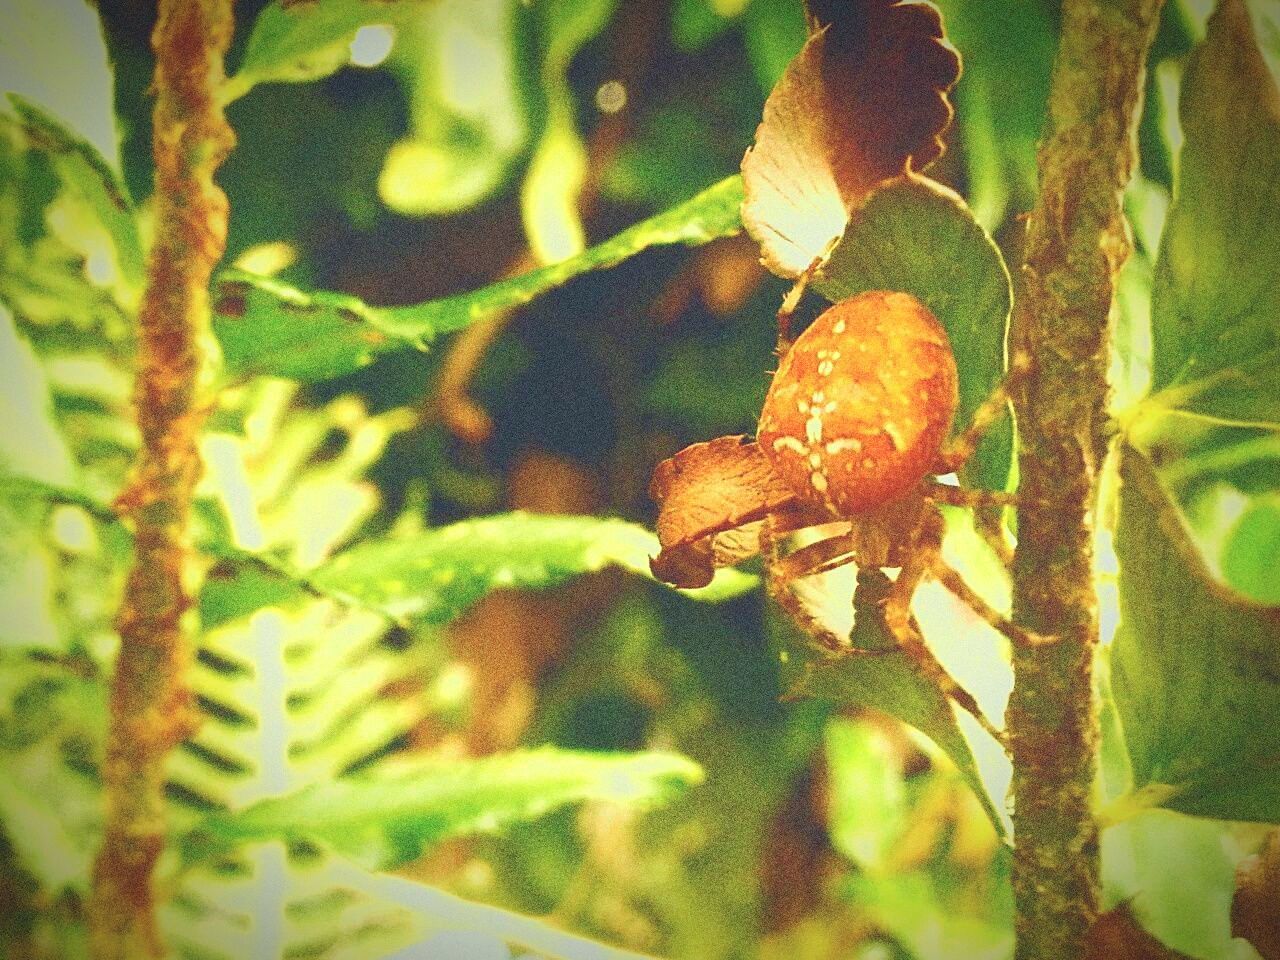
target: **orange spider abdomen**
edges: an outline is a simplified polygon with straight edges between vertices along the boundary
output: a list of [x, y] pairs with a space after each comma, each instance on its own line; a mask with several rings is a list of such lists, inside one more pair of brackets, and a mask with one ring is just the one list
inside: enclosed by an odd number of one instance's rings
[[760, 447], [781, 476], [800, 496], [825, 503], [844, 516], [865, 512], [910, 492], [932, 471], [951, 426], [958, 400], [958, 373], [947, 334], [935, 316], [914, 296], [898, 292], [870, 291], [834, 304], [810, 325], [782, 359], [764, 403], [757, 434]]

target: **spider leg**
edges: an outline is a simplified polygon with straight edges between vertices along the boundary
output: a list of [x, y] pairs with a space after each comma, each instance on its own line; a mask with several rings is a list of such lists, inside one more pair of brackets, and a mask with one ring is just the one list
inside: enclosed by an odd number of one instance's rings
[[777, 313], [778, 334], [777, 351], [780, 356], [785, 354], [790, 347], [793, 340], [790, 334], [790, 321], [813, 277], [825, 262], [829, 252], [815, 258], [799, 276], [789, 291], [785, 294], [781, 305]]
[[829, 653], [847, 653], [849, 648], [847, 641], [823, 624], [791, 586], [793, 580], [830, 570], [852, 560], [849, 550], [852, 545], [851, 534], [843, 533], [820, 540], [799, 549], [784, 557], [780, 555], [780, 542], [791, 530], [787, 518], [774, 515], [766, 520], [762, 537], [766, 559], [765, 591], [805, 634], [815, 639], [819, 645]]
[[1010, 367], [1002, 380], [977, 409], [965, 430], [950, 440], [939, 454], [936, 473], [943, 474], [956, 471], [971, 457], [987, 431], [997, 420], [1007, 412], [1011, 393], [1014, 387], [1026, 374], [1030, 367], [1029, 357], [1020, 350], [1013, 353]]
[[932, 501], [958, 507], [968, 507], [972, 508], [1017, 506], [1020, 502], [1017, 495], [1010, 492], [958, 487], [935, 480], [928, 480], [926, 495]]
[[1014, 642], [1024, 646], [1043, 646], [1053, 643], [1053, 638], [1039, 635], [1027, 630], [1003, 615], [984, 600], [963, 578], [960, 573], [939, 557], [932, 571], [932, 575], [949, 591], [967, 605], [987, 623]]
[[974, 507], [973, 513], [975, 530], [991, 549], [1005, 568], [1011, 568], [1013, 561], [1013, 546], [1009, 541], [1002, 514], [1002, 509], [996, 505]]
[[844, 533], [821, 540], [798, 549], [777, 561], [774, 572], [780, 575], [787, 581], [828, 572], [852, 561], [854, 541], [851, 534]]
[[973, 696], [953, 678], [929, 648], [911, 611], [911, 603], [918, 585], [937, 565], [942, 541], [943, 518], [935, 508], [926, 512], [925, 521], [919, 534], [887, 596], [883, 609], [886, 627], [902, 651], [910, 658], [921, 675], [975, 719], [984, 730], [1002, 745], [1006, 742], [1004, 735], [983, 713]]

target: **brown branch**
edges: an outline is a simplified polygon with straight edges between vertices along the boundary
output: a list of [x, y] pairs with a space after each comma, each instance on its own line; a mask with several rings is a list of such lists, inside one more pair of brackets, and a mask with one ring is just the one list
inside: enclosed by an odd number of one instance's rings
[[1015, 684], [1006, 719], [1013, 761], [1015, 849], [1013, 873], [1019, 960], [1077, 960], [1083, 955], [1085, 935], [1099, 912], [1098, 830], [1091, 809], [1099, 733], [1093, 679], [1098, 624], [1092, 547], [1098, 473], [1107, 447], [1106, 379], [1115, 279], [1132, 246], [1120, 203], [1136, 162], [1135, 128], [1140, 112], [1145, 62], [1157, 25], [1160, 0], [1064, 0], [1060, 47], [1051, 84], [1048, 129], [1040, 150], [1040, 197], [1029, 223], [1022, 282], [1012, 334], [1016, 352], [1034, 367], [1014, 396], [1020, 435], [1019, 541], [1014, 562], [1014, 618], [1027, 629], [1057, 642], [1041, 646], [1014, 645]]
[[223, 57], [233, 31], [232, 0], [162, 0], [152, 41], [156, 56], [153, 147], [155, 168], [155, 241], [149, 257], [147, 283], [140, 307], [135, 402], [142, 443], [129, 485], [117, 504], [135, 529], [135, 558], [116, 623], [121, 641], [110, 697], [110, 719], [103, 775], [106, 809], [105, 835], [94, 867], [90, 914], [93, 955], [99, 958], [145, 958], [164, 954], [155, 921], [152, 871], [164, 845], [164, 761], [169, 750], [193, 730], [197, 717], [183, 676], [190, 654], [183, 621], [193, 599], [185, 582], [191, 552], [189, 525], [192, 494], [201, 469], [196, 442], [207, 411], [202, 395], [209, 321], [208, 288], [211, 272], [225, 250], [228, 203], [212, 176], [235, 142], [215, 95], [224, 78]]

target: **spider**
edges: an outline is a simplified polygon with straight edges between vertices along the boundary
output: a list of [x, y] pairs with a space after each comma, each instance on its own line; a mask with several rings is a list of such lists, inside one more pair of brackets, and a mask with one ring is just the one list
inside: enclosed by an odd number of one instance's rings
[[[656, 576], [684, 587], [708, 581], [713, 568], [766, 552], [768, 592], [821, 646], [833, 654], [864, 653], [820, 624], [791, 587], [795, 581], [853, 563], [860, 570], [854, 608], [880, 610], [887, 632], [923, 674], [1001, 740], [972, 697], [950, 677], [925, 644], [910, 609], [914, 593], [923, 579], [931, 576], [1014, 642], [1042, 642], [988, 605], [940, 555], [945, 524], [940, 504], [964, 507], [1004, 507], [1017, 501], [1010, 493], [958, 488], [937, 479], [963, 467], [987, 429], [1007, 408], [1009, 377], [976, 410], [969, 425], [948, 441], [958, 401], [958, 371], [946, 331], [930, 311], [911, 294], [883, 291], [865, 292], [829, 307], [788, 347], [787, 322], [799, 294], [793, 290], [779, 314], [782, 358], [765, 400], [755, 441], [730, 436], [686, 448], [655, 469], [651, 492], [661, 507], [657, 529], [663, 550], [651, 563]], [[1006, 563], [1009, 550], [1002, 536], [979, 524]], [[805, 537], [813, 541], [782, 554], [786, 542]], [[892, 582], [879, 572], [886, 568], [899, 570]]]

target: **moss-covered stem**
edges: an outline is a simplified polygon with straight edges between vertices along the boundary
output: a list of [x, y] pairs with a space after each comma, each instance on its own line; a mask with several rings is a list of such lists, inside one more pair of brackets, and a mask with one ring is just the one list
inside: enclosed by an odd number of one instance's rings
[[1019, 541], [1014, 560], [1014, 618], [1031, 631], [1057, 639], [1052, 645], [1018, 648], [1014, 655], [1015, 683], [1006, 722], [1012, 754], [1015, 840], [1014, 886], [1017, 914], [1017, 960], [1071, 960], [1082, 957], [1084, 938], [1099, 908], [1098, 829], [1091, 810], [1099, 735], [1094, 670], [1098, 631], [1093, 544], [1098, 475], [1107, 444], [1107, 368], [1116, 277], [1131, 248], [1121, 196], [1133, 173], [1146, 59], [1157, 24], [1161, 0], [1064, 0], [1060, 46], [1053, 72], [1047, 129], [1039, 151], [1040, 195], [1029, 224], [1011, 343], [1031, 363], [1031, 373], [1014, 393], [1020, 433]]
[[191, 499], [200, 470], [197, 442], [208, 402], [203, 396], [209, 321], [208, 288], [212, 270], [224, 252], [228, 214], [226, 198], [212, 178], [235, 142], [216, 95], [224, 79], [223, 58], [233, 30], [232, 0], [161, 0], [152, 42], [156, 57], [153, 144], [155, 172], [155, 232], [140, 309], [135, 404], [142, 444], [131, 479], [117, 506], [135, 529], [135, 556], [116, 623], [121, 642], [110, 695], [110, 716], [103, 777], [106, 806], [105, 836], [94, 866], [90, 911], [92, 948], [95, 958], [143, 958], [163, 955], [155, 919], [152, 874], [164, 843], [164, 763], [169, 750], [193, 730], [195, 714], [184, 675], [190, 655], [184, 622], [192, 602], [189, 588]]

